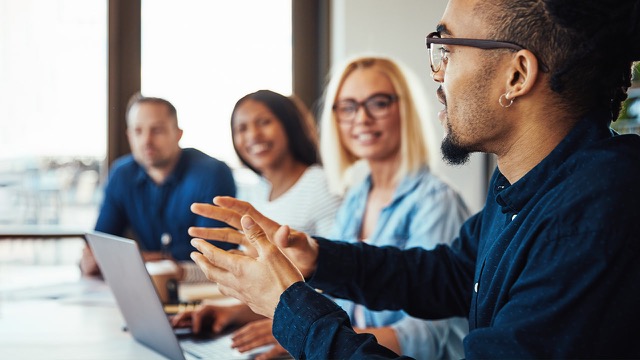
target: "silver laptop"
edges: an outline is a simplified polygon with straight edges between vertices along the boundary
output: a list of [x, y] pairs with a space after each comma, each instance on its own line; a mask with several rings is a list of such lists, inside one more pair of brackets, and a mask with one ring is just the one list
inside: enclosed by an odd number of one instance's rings
[[147, 271], [140, 251], [136, 242], [132, 240], [99, 232], [92, 232], [85, 235], [103, 275], [113, 294], [126, 323], [127, 329], [137, 341], [170, 359], [182, 360], [187, 359], [250, 359], [269, 348], [263, 348], [247, 353], [242, 354], [231, 347], [231, 334], [204, 339], [200, 337], [177, 336], [170, 323], [150, 276]]

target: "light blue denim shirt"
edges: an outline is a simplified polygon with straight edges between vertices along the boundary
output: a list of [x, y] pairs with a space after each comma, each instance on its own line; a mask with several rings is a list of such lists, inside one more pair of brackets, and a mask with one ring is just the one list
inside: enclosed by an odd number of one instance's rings
[[[373, 232], [366, 242], [376, 246], [393, 246], [401, 248], [422, 247], [430, 250], [440, 243], [451, 243], [458, 233], [462, 224], [469, 216], [467, 208], [459, 194], [429, 171], [426, 166], [417, 172], [408, 176], [401, 180], [389, 205], [382, 209]], [[391, 326], [395, 331], [403, 354], [419, 359], [444, 359], [464, 357], [462, 338], [468, 333], [468, 321], [465, 317], [434, 321], [426, 321], [411, 317], [402, 311], [372, 311], [364, 309], [364, 318], [366, 327], [376, 327]], [[368, 195], [371, 188], [371, 177], [367, 176], [362, 182], [350, 188], [338, 212], [332, 238], [357, 243], [362, 224]], [[354, 323], [355, 303], [346, 300], [334, 299], [346, 311]]]

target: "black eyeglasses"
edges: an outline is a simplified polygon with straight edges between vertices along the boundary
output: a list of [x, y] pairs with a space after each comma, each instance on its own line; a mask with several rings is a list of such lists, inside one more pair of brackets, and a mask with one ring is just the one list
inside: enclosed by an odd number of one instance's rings
[[370, 117], [376, 120], [384, 117], [388, 115], [391, 105], [398, 100], [398, 96], [393, 94], [378, 93], [369, 97], [360, 103], [353, 100], [342, 100], [335, 103], [332, 108], [339, 123], [349, 125], [353, 122], [360, 107], [362, 106]]
[[[440, 71], [443, 63], [447, 61], [447, 56], [448, 50], [441, 45], [456, 45], [473, 47], [483, 49], [511, 49], [516, 51], [525, 49], [525, 48], [517, 44], [511, 42], [491, 40], [481, 39], [457, 38], [441, 38], [439, 32], [433, 32], [426, 36], [426, 45], [429, 51], [431, 69], [434, 74]], [[546, 71], [546, 66], [539, 60], [542, 71]]]

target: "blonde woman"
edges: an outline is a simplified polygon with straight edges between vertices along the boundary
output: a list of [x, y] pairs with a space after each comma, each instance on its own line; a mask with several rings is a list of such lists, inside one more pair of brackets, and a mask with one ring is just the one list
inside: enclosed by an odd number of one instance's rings
[[[423, 120], [419, 114], [407, 76], [397, 61], [382, 57], [356, 57], [337, 69], [326, 88], [321, 119], [321, 155], [325, 160], [325, 168], [331, 189], [338, 194], [346, 193], [337, 217], [332, 238], [352, 242], [364, 242], [377, 246], [392, 246], [404, 249], [414, 247], [433, 248], [441, 241], [452, 241], [469, 214], [460, 196], [449, 186], [429, 171], [427, 146], [423, 130]], [[374, 334], [379, 342], [397, 353], [421, 359], [464, 358], [462, 339], [468, 330], [467, 320], [463, 318], [429, 321], [413, 318], [402, 311], [372, 311], [350, 301], [335, 299], [349, 315], [356, 331]], [[356, 182], [352, 182], [354, 170], [364, 171], [364, 178]]]

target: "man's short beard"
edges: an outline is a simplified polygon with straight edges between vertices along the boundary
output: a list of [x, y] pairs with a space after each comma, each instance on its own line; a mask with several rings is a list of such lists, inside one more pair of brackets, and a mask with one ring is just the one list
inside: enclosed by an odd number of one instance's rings
[[451, 132], [445, 136], [442, 142], [441, 147], [441, 151], [443, 156], [443, 160], [450, 165], [463, 165], [469, 160], [470, 156], [470, 151], [466, 149], [459, 145], [455, 139], [451, 136]]

